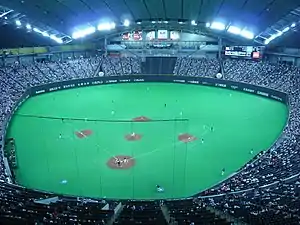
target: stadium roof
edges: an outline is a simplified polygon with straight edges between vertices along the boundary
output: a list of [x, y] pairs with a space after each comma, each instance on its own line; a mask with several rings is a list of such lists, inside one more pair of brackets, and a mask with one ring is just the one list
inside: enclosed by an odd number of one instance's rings
[[[296, 0], [50, 0], [2, 0], [0, 4], [6, 8], [1, 12], [9, 12], [0, 18], [3, 24], [4, 17], [11, 19], [28, 18], [32, 21], [35, 21], [45, 27], [45, 30], [53, 32], [60, 38], [66, 37], [67, 38], [71, 37], [74, 30], [92, 25], [97, 26], [100, 22], [113, 21], [117, 24], [123, 23], [127, 19], [133, 23], [140, 21], [167, 21], [171, 20], [182, 21], [194, 21], [198, 25], [204, 27], [206, 23], [211, 23], [214, 21], [218, 21], [230, 26], [240, 27], [242, 29], [246, 29], [259, 36], [253, 39], [261, 44], [268, 38], [270, 38], [273, 32], [278, 32], [281, 28], [269, 28], [285, 17], [286, 25], [280, 23], [283, 28], [294, 20], [297, 24], [300, 19], [295, 9], [300, 6], [300, 1]], [[12, 30], [6, 26], [1, 26], [0, 31], [5, 38], [9, 37], [12, 44], [15, 26]], [[294, 10], [294, 17], [287, 17], [287, 16]], [[25, 38], [21, 38], [23, 42]], [[26, 38], [32, 40], [33, 38]]]

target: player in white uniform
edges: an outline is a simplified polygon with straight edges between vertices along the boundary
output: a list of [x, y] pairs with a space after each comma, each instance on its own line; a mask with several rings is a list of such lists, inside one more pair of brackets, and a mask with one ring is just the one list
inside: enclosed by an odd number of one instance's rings
[[164, 192], [164, 188], [159, 185], [156, 185], [156, 189], [158, 193], [160, 193]]

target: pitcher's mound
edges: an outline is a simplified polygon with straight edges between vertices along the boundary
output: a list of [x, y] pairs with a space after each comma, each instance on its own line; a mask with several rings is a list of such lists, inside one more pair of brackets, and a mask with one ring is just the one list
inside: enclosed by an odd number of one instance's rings
[[186, 143], [191, 142], [197, 140], [197, 137], [194, 136], [190, 134], [186, 133], [182, 134], [178, 136], [178, 140], [183, 142]]
[[134, 166], [135, 164], [135, 159], [130, 156], [124, 155], [116, 155], [118, 156], [111, 157], [107, 162], [107, 166], [112, 169], [128, 169]]
[[151, 120], [151, 119], [145, 116], [138, 116], [140, 117], [136, 117], [132, 119], [133, 121], [138, 122], [146, 122]]
[[134, 133], [129, 134], [125, 135], [125, 139], [128, 141], [137, 141], [141, 139], [142, 137], [142, 135]]
[[79, 131], [76, 131], [75, 134], [78, 138], [85, 138], [91, 135], [92, 134], [92, 130], [83, 130]]

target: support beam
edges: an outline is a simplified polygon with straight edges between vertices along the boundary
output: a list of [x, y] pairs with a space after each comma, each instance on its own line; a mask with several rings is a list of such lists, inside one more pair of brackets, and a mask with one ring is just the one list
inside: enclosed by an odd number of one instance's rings
[[13, 12], [13, 10], [9, 10], [9, 11], [4, 12], [0, 15], [0, 19], [1, 18], [7, 15], [12, 12]]
[[222, 46], [223, 44], [222, 39], [220, 36], [218, 39], [218, 57], [220, 60], [222, 56], [221, 52], [222, 54]]

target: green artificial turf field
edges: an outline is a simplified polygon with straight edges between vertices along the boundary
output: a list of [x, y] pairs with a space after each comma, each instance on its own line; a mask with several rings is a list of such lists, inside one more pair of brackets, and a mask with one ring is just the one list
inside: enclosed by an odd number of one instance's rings
[[[192, 85], [157, 83], [140, 83], [138, 84], [117, 84], [87, 87], [44, 94], [31, 98], [24, 103], [12, 119], [7, 137], [15, 137], [18, 167], [15, 171], [17, 182], [27, 187], [59, 193], [83, 196], [96, 197], [139, 199], [176, 198], [191, 196], [221, 181], [239, 169], [257, 153], [268, 148], [277, 139], [285, 125], [288, 114], [286, 106], [281, 103], [265, 98], [245, 93], [212, 87]], [[109, 158], [117, 155], [129, 155], [135, 159], [135, 165], [128, 169], [111, 169], [106, 164]], [[184, 143], [178, 140], [178, 135], [188, 133], [198, 138], [194, 142]], [[133, 132], [142, 135], [142, 139], [137, 141], [127, 141], [124, 136]], [[132, 118], [145, 115], [154, 121], [148, 122], [131, 122]], [[91, 130], [91, 135], [80, 138], [74, 133], [83, 130]], [[165, 193], [157, 193], [155, 187], [156, 183], [165, 188]], [[225, 175], [221, 175], [222, 168], [225, 168]], [[249, 154], [252, 148], [255, 154]], [[63, 121], [59, 118], [70, 118]]]

